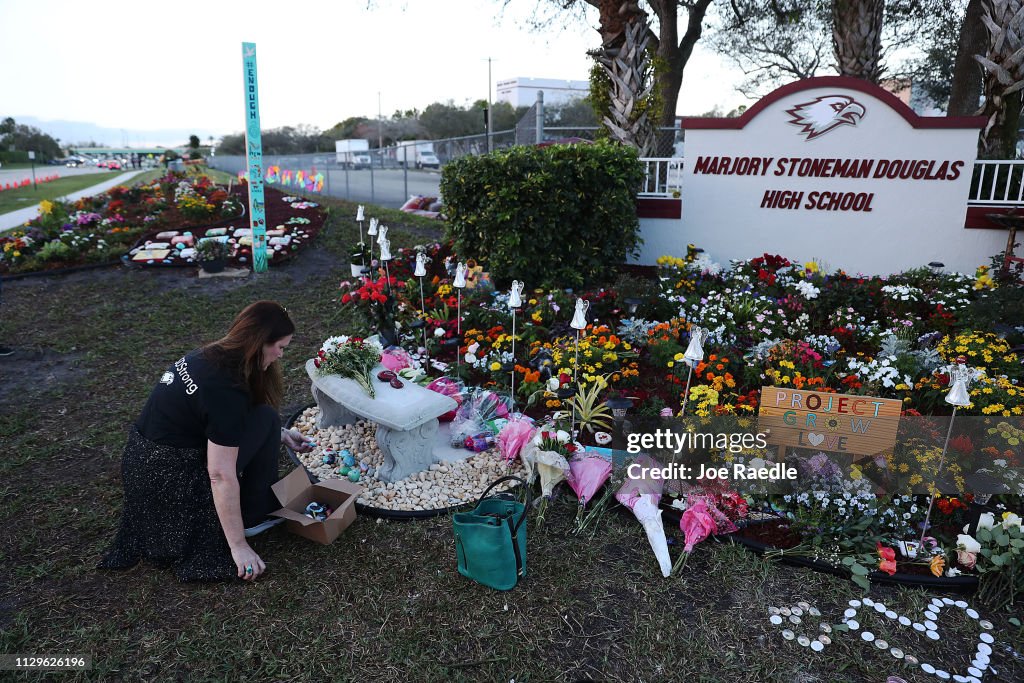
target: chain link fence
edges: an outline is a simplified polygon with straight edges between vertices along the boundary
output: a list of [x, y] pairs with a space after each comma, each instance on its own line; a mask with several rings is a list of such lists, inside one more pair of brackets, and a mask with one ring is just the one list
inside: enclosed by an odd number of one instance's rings
[[[533, 145], [539, 141], [595, 140], [600, 129], [596, 127], [565, 127], [542, 124], [538, 135], [538, 106], [536, 102], [520, 120], [515, 129], [429, 141], [420, 141], [367, 151], [370, 161], [368, 169], [339, 162], [336, 152], [295, 155], [264, 155], [264, 179], [267, 184], [281, 190], [325, 195], [357, 202], [398, 208], [414, 195], [439, 197], [440, 169], [448, 162], [469, 155], [477, 155], [518, 145]], [[681, 167], [682, 131], [676, 128], [659, 128], [657, 134], [657, 158], [645, 160], [646, 182], [639, 195], [669, 195], [679, 185], [675, 175]], [[218, 155], [208, 159], [211, 167], [235, 175], [246, 172], [246, 157]], [[437, 158], [440, 168], [420, 168], [420, 151], [431, 149]]]

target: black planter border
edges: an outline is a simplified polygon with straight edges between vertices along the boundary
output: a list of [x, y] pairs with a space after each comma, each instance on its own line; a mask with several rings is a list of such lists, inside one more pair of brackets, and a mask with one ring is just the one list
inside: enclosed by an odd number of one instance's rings
[[[911, 574], [900, 572], [892, 575], [876, 570], [867, 575], [870, 581], [877, 584], [907, 586], [961, 593], [970, 593], [978, 588], [978, 576], [940, 577]], [[809, 558], [782, 554], [775, 559], [786, 565], [807, 568], [850, 580], [851, 572], [845, 568], [837, 567], [825, 562]], [[760, 555], [778, 548], [735, 534], [722, 534], [714, 537], [719, 540], [727, 541], [745, 548]], [[661, 508], [672, 513], [668, 515], [678, 525], [681, 516], [676, 508]], [[755, 521], [751, 525], [760, 523]]]

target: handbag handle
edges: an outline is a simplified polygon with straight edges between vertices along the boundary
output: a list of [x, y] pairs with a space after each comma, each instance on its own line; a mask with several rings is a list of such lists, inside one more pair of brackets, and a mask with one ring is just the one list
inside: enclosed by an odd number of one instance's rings
[[515, 481], [522, 485], [526, 491], [526, 501], [523, 512], [518, 520], [512, 529], [513, 537], [517, 534], [519, 528], [525, 519], [532, 499], [529, 488], [525, 481], [519, 477], [508, 475], [500, 478], [491, 483], [481, 496], [477, 503], [478, 506], [486, 497], [488, 493], [496, 486], [501, 483], [507, 481]]

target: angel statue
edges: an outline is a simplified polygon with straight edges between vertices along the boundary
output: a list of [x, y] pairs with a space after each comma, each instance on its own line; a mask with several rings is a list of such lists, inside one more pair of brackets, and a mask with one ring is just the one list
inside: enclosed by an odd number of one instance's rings
[[509, 308], [518, 308], [523, 305], [521, 296], [525, 286], [523, 282], [514, 279], [510, 290], [509, 301]]
[[452, 286], [456, 288], [461, 289], [466, 287], [466, 281], [467, 267], [465, 263], [459, 262], [456, 267], [455, 275], [453, 281]]
[[574, 315], [570, 324], [573, 329], [582, 330], [586, 329], [587, 323], [586, 318], [586, 314], [589, 308], [589, 302], [581, 298], [577, 298]]
[[691, 335], [689, 344], [684, 354], [684, 361], [688, 366], [692, 367], [704, 360], [704, 354], [703, 345], [707, 340], [709, 336], [709, 330], [698, 326], [693, 326], [690, 331]]

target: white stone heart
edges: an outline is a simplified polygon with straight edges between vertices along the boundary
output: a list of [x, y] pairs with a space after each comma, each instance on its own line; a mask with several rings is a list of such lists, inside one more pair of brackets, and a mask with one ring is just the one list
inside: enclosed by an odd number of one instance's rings
[[[987, 670], [989, 657], [995, 644], [994, 639], [988, 632], [984, 631], [980, 634], [976, 652], [966, 674], [953, 676], [955, 680], [964, 680], [978, 683]], [[912, 657], [910, 649], [893, 646], [889, 652], [901, 659], [905, 656], [910, 660], [920, 662], [921, 671], [938, 677], [943, 680], [948, 680], [951, 674], [944, 670], [931, 663], [923, 661], [921, 657]], [[887, 622], [905, 629], [910, 626], [933, 640], [939, 640], [938, 625], [930, 618], [925, 623], [913, 622], [907, 617], [899, 616], [897, 622]], [[852, 631], [859, 629], [860, 625], [854, 618], [861, 611], [862, 603], [852, 599], [842, 618], [842, 622]], [[936, 620], [941, 616], [941, 610], [954, 606], [954, 601], [943, 599], [942, 604], [928, 603], [923, 610], [928, 618], [934, 615]], [[864, 611], [863, 619], [879, 618], [871, 615], [875, 612], [892, 612], [883, 605], [867, 598], [863, 599], [863, 607], [873, 608]], [[955, 606], [963, 610], [972, 620], [981, 616], [964, 601], [956, 601]], [[866, 643], [873, 641], [875, 637], [869, 632], [863, 632], [858, 639]], [[783, 627], [787, 622], [781, 619], [772, 619], [771, 623], [775, 626]], [[816, 630], [810, 630], [810, 624], [804, 624], [803, 628], [813, 635]], [[808, 434], [808, 440], [813, 443], [812, 435], [823, 439], [822, 435]], [[821, 648], [814, 648], [815, 651], [823, 651], [825, 642]]]
[[808, 442], [813, 446], [817, 446], [821, 444], [824, 440], [824, 435], [819, 433], [809, 432], [807, 435]]

